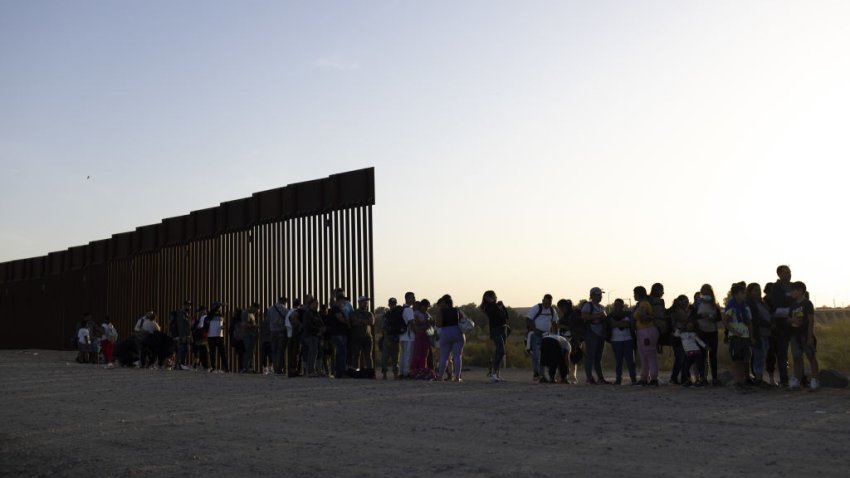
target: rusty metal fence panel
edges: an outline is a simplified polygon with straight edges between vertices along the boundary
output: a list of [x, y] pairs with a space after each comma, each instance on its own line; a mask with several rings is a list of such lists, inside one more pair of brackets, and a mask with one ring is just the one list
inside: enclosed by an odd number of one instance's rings
[[313, 295], [322, 303], [330, 302], [332, 289], [342, 287], [353, 300], [360, 295], [373, 296], [374, 284], [372, 224], [372, 207], [375, 203], [374, 168], [368, 168], [266, 191], [183, 216], [164, 219], [161, 223], [145, 226], [98, 241], [37, 257], [0, 263], [0, 321], [7, 332], [0, 335], [0, 348], [69, 349], [76, 325], [88, 311], [98, 322], [107, 314], [123, 338], [130, 336], [136, 320], [148, 309], [158, 312], [160, 325], [165, 329], [170, 311], [178, 309], [187, 298], [197, 306], [219, 300], [231, 305], [226, 318], [236, 307], [248, 307], [254, 300], [266, 308], [281, 295], [291, 298]]

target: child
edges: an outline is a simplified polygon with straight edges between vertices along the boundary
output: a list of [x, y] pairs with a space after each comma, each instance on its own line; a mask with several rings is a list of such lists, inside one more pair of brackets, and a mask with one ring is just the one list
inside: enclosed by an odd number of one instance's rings
[[819, 386], [817, 378], [819, 367], [816, 355], [817, 340], [813, 333], [815, 313], [813, 303], [806, 298], [806, 285], [802, 282], [794, 282], [791, 288], [791, 297], [793, 301], [789, 314], [790, 338], [791, 347], [794, 364], [794, 376], [789, 379], [789, 390], [800, 390], [804, 371], [803, 356], [807, 357], [810, 364], [812, 376], [810, 383], [810, 391], [815, 391]]
[[702, 351], [707, 346], [699, 337], [695, 331], [695, 325], [693, 321], [688, 321], [685, 325], [684, 330], [678, 329], [674, 330], [674, 335], [680, 339], [685, 356], [682, 374], [686, 378], [681, 385], [689, 387], [693, 384], [691, 380], [691, 368], [695, 363], [697, 367], [697, 380], [695, 384], [696, 387], [701, 387], [707, 384], [705, 376], [705, 364]]
[[83, 320], [80, 324], [80, 326], [77, 332], [78, 354], [76, 361], [79, 363], [89, 363], [89, 357], [91, 349], [91, 338], [87, 320]]

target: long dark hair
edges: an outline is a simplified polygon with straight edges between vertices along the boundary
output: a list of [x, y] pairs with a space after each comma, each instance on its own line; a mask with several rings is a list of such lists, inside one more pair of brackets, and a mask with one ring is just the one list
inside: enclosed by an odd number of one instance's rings
[[442, 303], [443, 307], [448, 308], [452, 308], [454, 307], [452, 298], [449, 294], [445, 294], [440, 298], [439, 302]]
[[481, 303], [479, 307], [480, 309], [484, 309], [487, 302], [487, 299], [490, 298], [494, 299], [496, 298], [496, 294], [493, 290], [488, 290], [483, 294]]

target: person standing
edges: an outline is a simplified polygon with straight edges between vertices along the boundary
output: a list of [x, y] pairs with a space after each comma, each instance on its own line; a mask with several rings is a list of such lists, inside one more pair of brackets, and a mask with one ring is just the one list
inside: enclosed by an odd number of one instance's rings
[[287, 338], [286, 317], [289, 312], [286, 307], [289, 302], [287, 298], [281, 296], [276, 303], [269, 307], [266, 313], [266, 317], [269, 323], [269, 330], [271, 334], [271, 349], [274, 375], [283, 375], [285, 368], [285, 356], [287, 348]]
[[[213, 372], [223, 373], [229, 369], [228, 364], [228, 356], [224, 342], [225, 330], [226, 330], [224, 317], [222, 312], [223, 304], [219, 302], [214, 302], [205, 320], [209, 321], [208, 328], [208, 339], [210, 358], [210, 371]], [[220, 366], [216, 361], [220, 356]]]
[[659, 333], [654, 321], [653, 312], [646, 289], [642, 286], [636, 286], [634, 290], [634, 298], [636, 302], [634, 314], [638, 352], [640, 357], [641, 369], [640, 385], [658, 386], [657, 344]]
[[318, 300], [309, 295], [304, 298], [304, 304], [299, 312], [299, 316], [302, 326], [302, 331], [301, 335], [304, 373], [308, 377], [314, 378], [319, 376], [316, 370], [316, 366], [319, 352], [320, 338], [324, 331], [324, 325], [319, 315], [319, 307]]
[[633, 318], [625, 309], [625, 304], [623, 300], [618, 298], [614, 301], [612, 313], [608, 317], [611, 330], [611, 343], [615, 356], [615, 365], [616, 379], [614, 383], [617, 385], [622, 385], [623, 360], [627, 365], [630, 379], [633, 386], [637, 383], [634, 355], [633, 324]]
[[106, 368], [114, 368], [113, 353], [113, 347], [118, 338], [118, 333], [115, 327], [110, 321], [109, 316], [105, 316], [102, 324], [102, 328], [104, 332], [104, 338], [102, 342], [102, 346]]
[[325, 322], [326, 332], [334, 351], [334, 365], [333, 369], [335, 378], [339, 379], [347, 377], [347, 363], [348, 355], [347, 346], [350, 324], [344, 313], [343, 309], [346, 301], [344, 295], [338, 295], [334, 304], [329, 311]]
[[748, 372], [747, 371], [750, 358], [752, 342], [752, 317], [750, 309], [746, 304], [746, 285], [742, 283], [735, 283], [730, 290], [730, 297], [724, 313], [724, 325], [729, 334], [729, 348], [732, 361], [735, 384], [739, 389], [747, 385]]
[[669, 383], [674, 384], [682, 384], [687, 381], [690, 381], [690, 376], [686, 375], [684, 367], [686, 357], [681, 338], [681, 332], [685, 332], [690, 316], [690, 306], [688, 297], [684, 295], [679, 295], [673, 302], [671, 309], [669, 310], [670, 316], [671, 335], [670, 340], [671, 346], [674, 352], [674, 363]]
[[185, 301], [181, 310], [176, 312], [173, 317], [169, 329], [176, 346], [177, 354], [177, 362], [173, 369], [186, 370], [191, 370], [187, 363], [189, 346], [191, 339], [190, 316], [192, 305], [191, 301]]
[[775, 326], [773, 331], [776, 336], [775, 349], [776, 362], [780, 377], [779, 387], [785, 387], [789, 386], [788, 359], [788, 350], [790, 343], [791, 331], [788, 322], [791, 308], [793, 304], [791, 279], [792, 275], [790, 267], [786, 265], [779, 265], [776, 270], [778, 278], [771, 290], [770, 301], [772, 307]]
[[402, 379], [409, 378], [410, 368], [413, 352], [413, 344], [415, 340], [415, 334], [412, 323], [415, 318], [413, 306], [416, 301], [415, 295], [412, 291], [405, 294], [405, 304], [402, 313], [402, 317], [405, 324], [405, 331], [401, 334], [399, 339], [401, 352], [399, 362], [400, 376]]
[[747, 303], [752, 314], [753, 322], [753, 346], [752, 371], [755, 378], [755, 384], [762, 387], [767, 386], [764, 377], [767, 355], [770, 349], [772, 322], [772, 315], [768, 306], [764, 302], [760, 285], [757, 283], [750, 283], [747, 287]]
[[446, 365], [451, 354], [454, 368], [453, 381], [461, 383], [462, 359], [465, 337], [461, 330], [459, 325], [462, 314], [459, 309], [453, 306], [453, 301], [450, 295], [446, 294], [438, 301], [441, 305], [436, 321], [437, 326], [441, 328], [440, 337], [440, 357], [438, 373], [438, 380], [442, 380], [446, 370]]
[[296, 377], [302, 375], [302, 359], [303, 317], [308, 308], [306, 301], [303, 305], [299, 298], [293, 299], [293, 308], [288, 312], [285, 323], [287, 331], [288, 342], [287, 349], [287, 371], [288, 377]]
[[373, 351], [374, 338], [373, 337], [373, 329], [375, 321], [374, 316], [369, 309], [369, 298], [361, 295], [358, 299], [358, 308], [352, 312], [351, 317], [350, 343], [352, 350], [352, 366], [358, 370], [369, 370], [374, 372]]
[[194, 367], [200, 366], [205, 371], [212, 371], [209, 355], [208, 337], [209, 327], [209, 323], [207, 310], [205, 306], [201, 305], [196, 310], [197, 317], [192, 327], [192, 346], [193, 354], [196, 356], [197, 362], [193, 361], [192, 363]]
[[557, 303], [557, 307], [561, 316], [558, 322], [559, 334], [569, 340], [570, 344], [570, 353], [568, 357], [568, 381], [573, 384], [577, 383], [577, 368], [579, 360], [583, 353], [581, 349], [583, 341], [583, 336], [586, 328], [581, 320], [580, 311], [573, 307], [573, 301], [566, 299], [560, 299]]
[[559, 318], [557, 313], [552, 305], [552, 294], [545, 294], [542, 301], [529, 310], [526, 317], [526, 326], [529, 333], [531, 334], [529, 339], [532, 358], [533, 381], [539, 381], [541, 375], [540, 370], [540, 353], [543, 335], [550, 332], [554, 326], [556, 326]]
[[145, 368], [147, 364], [149, 339], [152, 334], [160, 331], [160, 327], [156, 320], [157, 318], [156, 313], [151, 310], [138, 320], [134, 328], [139, 354], [139, 368]]
[[399, 354], [400, 334], [392, 327], [391, 320], [394, 310], [399, 307], [395, 298], [390, 298], [388, 301], [387, 312], [382, 316], [381, 323], [382, 333], [381, 346], [381, 367], [382, 379], [386, 381], [388, 372], [391, 367], [394, 379], [399, 379], [399, 367], [398, 362]]
[[790, 310], [788, 323], [790, 332], [790, 342], [794, 364], [794, 375], [789, 382], [789, 390], [799, 390], [802, 384], [804, 371], [803, 356], [809, 360], [812, 376], [810, 380], [810, 391], [818, 390], [819, 386], [817, 377], [819, 373], [819, 365], [816, 355], [817, 340], [814, 334], [815, 309], [812, 303], [806, 296], [807, 288], [803, 282], [794, 282], [792, 286], [792, 297], [793, 303]]
[[429, 300], [424, 299], [414, 304], [414, 320], [411, 324], [414, 329], [415, 337], [413, 348], [413, 354], [411, 362], [411, 371], [418, 376], [422, 376], [422, 370], [427, 368], [427, 359], [430, 348], [430, 341], [428, 335], [428, 329], [434, 324], [428, 312], [431, 305]]
[[259, 325], [257, 319], [259, 313], [260, 307], [259, 303], [253, 302], [250, 307], [242, 311], [239, 327], [241, 328], [241, 335], [244, 347], [240, 367], [240, 373], [254, 373], [254, 352], [258, 339]]
[[718, 361], [717, 357], [718, 349], [718, 328], [717, 324], [722, 320], [722, 314], [712, 287], [710, 284], [703, 284], [700, 290], [700, 295], [694, 306], [693, 311], [696, 317], [698, 339], [705, 343], [705, 352], [703, 355], [703, 360], [707, 359], [711, 370], [711, 382], [712, 386], [720, 386], [721, 384], [718, 378]]
[[490, 377], [492, 382], [498, 382], [503, 381], [500, 374], [501, 367], [503, 363], [505, 355], [508, 324], [508, 316], [507, 311], [503, 303], [497, 299], [496, 293], [491, 290], [487, 290], [483, 295], [480, 307], [484, 312], [488, 319], [490, 338], [494, 345], [494, 354], [491, 365], [492, 369]]
[[[604, 378], [601, 364], [604, 348], [606, 336], [605, 327], [606, 315], [601, 303], [603, 291], [600, 287], [595, 287], [590, 290], [590, 300], [581, 307], [582, 319], [588, 326], [584, 339], [586, 346], [585, 371], [587, 384], [610, 384]], [[597, 378], [594, 381], [593, 372], [595, 370]]]

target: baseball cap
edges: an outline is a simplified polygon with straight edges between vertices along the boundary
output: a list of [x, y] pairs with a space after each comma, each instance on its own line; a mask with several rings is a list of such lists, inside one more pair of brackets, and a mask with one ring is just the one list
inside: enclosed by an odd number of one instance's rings
[[604, 293], [604, 292], [605, 291], [598, 287], [593, 287], [590, 291], [590, 295], [600, 295]]

